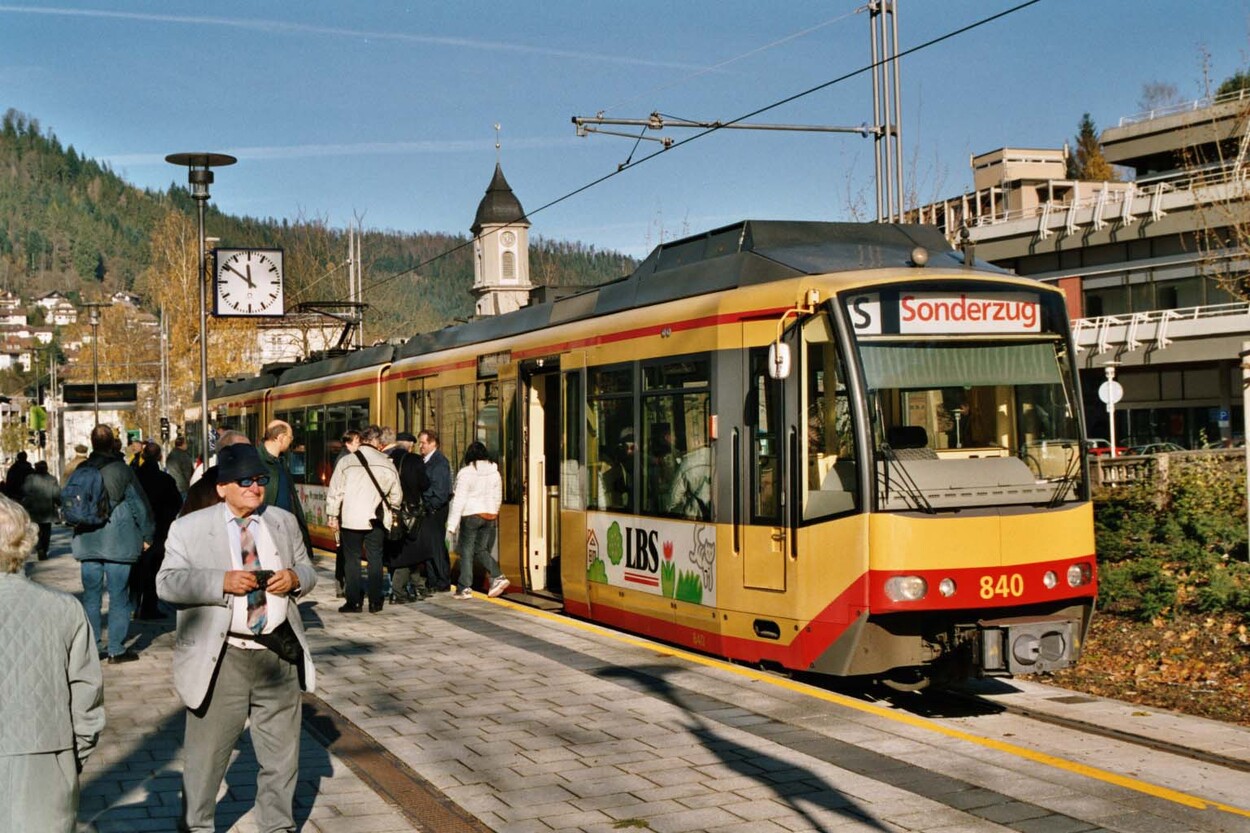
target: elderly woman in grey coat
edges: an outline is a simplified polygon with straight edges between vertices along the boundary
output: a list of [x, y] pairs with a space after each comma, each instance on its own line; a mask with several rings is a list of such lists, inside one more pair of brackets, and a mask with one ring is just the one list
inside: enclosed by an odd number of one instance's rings
[[0, 664], [5, 669], [0, 684], [0, 783], [6, 790], [0, 805], [0, 831], [75, 831], [79, 793], [79, 774], [105, 723], [101, 672], [92, 631], [81, 604], [71, 595], [44, 587], [26, 578], [23, 565], [36, 545], [38, 530], [20, 504], [0, 496]]

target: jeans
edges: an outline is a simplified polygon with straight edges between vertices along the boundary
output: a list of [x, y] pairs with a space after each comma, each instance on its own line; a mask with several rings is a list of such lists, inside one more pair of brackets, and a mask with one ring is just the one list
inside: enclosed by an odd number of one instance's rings
[[458, 547], [460, 556], [459, 569], [459, 586], [462, 590], [472, 587], [474, 562], [479, 561], [483, 565], [489, 577], [497, 577], [501, 575], [497, 561], [491, 556], [497, 533], [497, 520], [488, 520], [476, 515], [469, 515], [462, 518], [459, 530]]
[[360, 606], [362, 602], [361, 573], [360, 561], [363, 554], [367, 563], [367, 595], [371, 607], [381, 607], [383, 599], [383, 547], [385, 532], [379, 525], [369, 530], [340, 529], [340, 536], [343, 548], [346, 585], [345, 592], [346, 602], [354, 606]]
[[98, 651], [104, 651], [101, 628], [101, 611], [103, 594], [107, 591], [109, 597], [107, 630], [109, 656], [117, 656], [125, 651], [125, 643], [131, 617], [132, 609], [129, 587], [129, 580], [132, 564], [106, 561], [82, 561], [80, 565], [83, 590], [83, 604], [95, 637]]

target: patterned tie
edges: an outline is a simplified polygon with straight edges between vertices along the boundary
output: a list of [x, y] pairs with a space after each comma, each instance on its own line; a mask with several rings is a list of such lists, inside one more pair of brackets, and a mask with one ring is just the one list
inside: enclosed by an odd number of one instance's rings
[[[249, 628], [253, 633], [260, 634], [264, 629], [267, 618], [267, 607], [266, 594], [263, 589], [257, 589], [249, 592], [247, 598], [247, 623]], [[239, 519], [242, 562], [244, 570], [259, 570], [261, 565], [259, 555], [252, 535], [250, 531], [250, 518]]]

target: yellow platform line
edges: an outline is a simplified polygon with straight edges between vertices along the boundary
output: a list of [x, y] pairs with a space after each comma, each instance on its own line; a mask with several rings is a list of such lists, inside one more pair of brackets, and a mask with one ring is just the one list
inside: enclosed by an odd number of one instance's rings
[[1009, 743], [941, 725], [929, 719], [903, 712], [899, 712], [767, 673], [665, 644], [652, 642], [585, 621], [545, 611], [501, 598], [489, 598], [482, 595], [482, 599], [541, 619], [604, 636], [621, 643], [653, 652], [660, 651], [689, 662], [724, 671], [872, 715], [1011, 755], [1199, 810], [1213, 809], [1250, 819], [1250, 810], [1222, 803]]

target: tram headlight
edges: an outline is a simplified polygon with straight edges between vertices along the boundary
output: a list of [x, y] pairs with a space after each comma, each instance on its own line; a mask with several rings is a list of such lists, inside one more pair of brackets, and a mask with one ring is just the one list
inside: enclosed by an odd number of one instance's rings
[[1087, 584], [1091, 581], [1092, 575], [1092, 570], [1088, 563], [1080, 562], [1070, 566], [1067, 571], [1067, 581], [1070, 587], [1079, 587]]
[[944, 578], [939, 582], [938, 589], [942, 596], [948, 598], [952, 597], [956, 591], [956, 584], [952, 578]]
[[1043, 584], [1048, 589], [1054, 589], [1058, 582], [1057, 574], [1053, 571], [1047, 570], [1043, 577]]
[[887, 580], [884, 587], [887, 597], [893, 602], [916, 601], [924, 598], [927, 593], [927, 581], [921, 576], [894, 576]]

